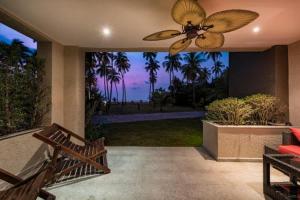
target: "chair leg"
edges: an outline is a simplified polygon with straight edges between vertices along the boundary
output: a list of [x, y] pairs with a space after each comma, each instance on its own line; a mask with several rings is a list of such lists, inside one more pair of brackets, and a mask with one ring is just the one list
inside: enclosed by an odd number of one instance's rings
[[107, 156], [105, 154], [103, 157], [103, 164], [106, 168], [108, 165], [107, 160]]

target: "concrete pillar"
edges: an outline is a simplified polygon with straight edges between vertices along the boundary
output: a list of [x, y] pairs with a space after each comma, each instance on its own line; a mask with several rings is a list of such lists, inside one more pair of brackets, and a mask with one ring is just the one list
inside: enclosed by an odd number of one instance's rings
[[290, 120], [293, 125], [300, 126], [300, 41], [297, 42], [288, 46], [289, 68], [289, 83], [288, 81], [289, 87], [289, 112]]
[[85, 109], [85, 78], [84, 73], [85, 75], [84, 64], [84, 52], [78, 47], [69, 46], [65, 46], [64, 51], [64, 105], [64, 126], [67, 128], [84, 137]]
[[48, 125], [52, 123], [57, 123], [84, 137], [85, 100], [85, 98], [84, 53], [80, 47], [65, 46], [52, 42], [38, 42], [38, 56], [46, 59], [45, 68], [45, 73], [46, 73], [44, 81], [48, 89], [47, 93], [48, 95], [48, 101], [50, 104], [50, 109], [44, 118], [44, 125]]
[[39, 57], [44, 58], [46, 62], [45, 65], [45, 75], [44, 82], [47, 89], [47, 101], [50, 105], [49, 111], [44, 117], [43, 121], [44, 125], [48, 125], [52, 123], [64, 124], [63, 111], [64, 111], [63, 106], [64, 98], [63, 100], [64, 94], [63, 88], [64, 80], [64, 47], [58, 43], [52, 42], [38, 42], [38, 47], [37, 52]]

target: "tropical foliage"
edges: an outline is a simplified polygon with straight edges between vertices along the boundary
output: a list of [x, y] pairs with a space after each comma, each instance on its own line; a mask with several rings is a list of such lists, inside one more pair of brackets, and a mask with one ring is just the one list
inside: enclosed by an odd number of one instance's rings
[[11, 44], [0, 42], [0, 118], [0, 135], [3, 135], [20, 130], [33, 128], [41, 125], [44, 115], [48, 111], [49, 103], [48, 99], [46, 95], [48, 93], [46, 88], [43, 83], [44, 67], [44, 60], [37, 57], [35, 52], [33, 52], [23, 45], [21, 41], [17, 40], [13, 40]]
[[149, 99], [151, 99], [153, 92], [154, 94], [155, 88], [155, 84], [157, 81], [157, 72], [159, 69], [160, 68], [159, 61], [156, 60], [157, 53], [155, 52], [144, 52], [143, 55], [143, 57], [147, 60], [145, 69], [149, 74], [149, 87], [150, 85], [149, 92]]
[[212, 120], [218, 123], [224, 124], [237, 125], [241, 125], [246, 124], [247, 119], [249, 118], [252, 112], [251, 107], [251, 106], [245, 103], [246, 102], [241, 99], [235, 98], [225, 98], [227, 99], [217, 100], [208, 105], [207, 119]]
[[156, 89], [154, 93], [152, 95], [152, 99], [151, 99], [155, 107], [158, 106], [159, 106], [160, 113], [161, 112], [163, 112], [163, 107], [167, 105], [167, 104], [171, 104], [172, 102], [172, 98], [169, 92], [168, 92], [162, 88], [158, 88], [160, 89]]

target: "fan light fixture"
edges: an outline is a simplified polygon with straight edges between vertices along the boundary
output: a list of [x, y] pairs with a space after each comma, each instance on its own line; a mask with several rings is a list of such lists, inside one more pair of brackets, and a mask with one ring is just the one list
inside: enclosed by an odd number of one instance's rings
[[260, 27], [254, 27], [253, 30], [254, 33], [256, 33], [260, 32]]
[[[252, 11], [235, 9], [230, 10], [226, 10], [214, 13], [206, 18], [206, 13], [204, 9], [198, 4], [197, 0], [177, 0], [172, 9], [171, 14], [174, 21], [182, 26], [182, 31], [174, 30], [167, 30], [154, 33], [143, 38], [143, 40], [150, 41], [154, 41], [168, 39], [181, 35], [185, 35], [186, 37], [182, 39], [177, 41], [170, 46], [169, 51], [170, 55], [174, 55], [187, 48], [191, 44], [193, 39], [196, 39], [195, 43], [199, 48], [204, 49], [213, 49], [222, 47], [224, 43], [224, 37], [223, 33], [225, 33], [233, 31], [243, 27], [255, 20], [259, 15], [258, 13]], [[259, 26], [257, 31], [253, 29], [253, 32], [259, 32]]]
[[106, 37], [111, 35], [111, 31], [108, 27], [104, 27], [102, 30], [103, 35], [106, 36]]

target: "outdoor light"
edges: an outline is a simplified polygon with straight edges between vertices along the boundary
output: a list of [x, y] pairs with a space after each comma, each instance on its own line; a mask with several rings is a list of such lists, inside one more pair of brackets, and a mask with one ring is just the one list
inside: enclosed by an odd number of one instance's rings
[[102, 29], [102, 32], [104, 36], [110, 36], [111, 34], [111, 30], [108, 28], [106, 27]]
[[254, 33], [256, 33], [260, 32], [260, 27], [254, 27], [253, 30]]

